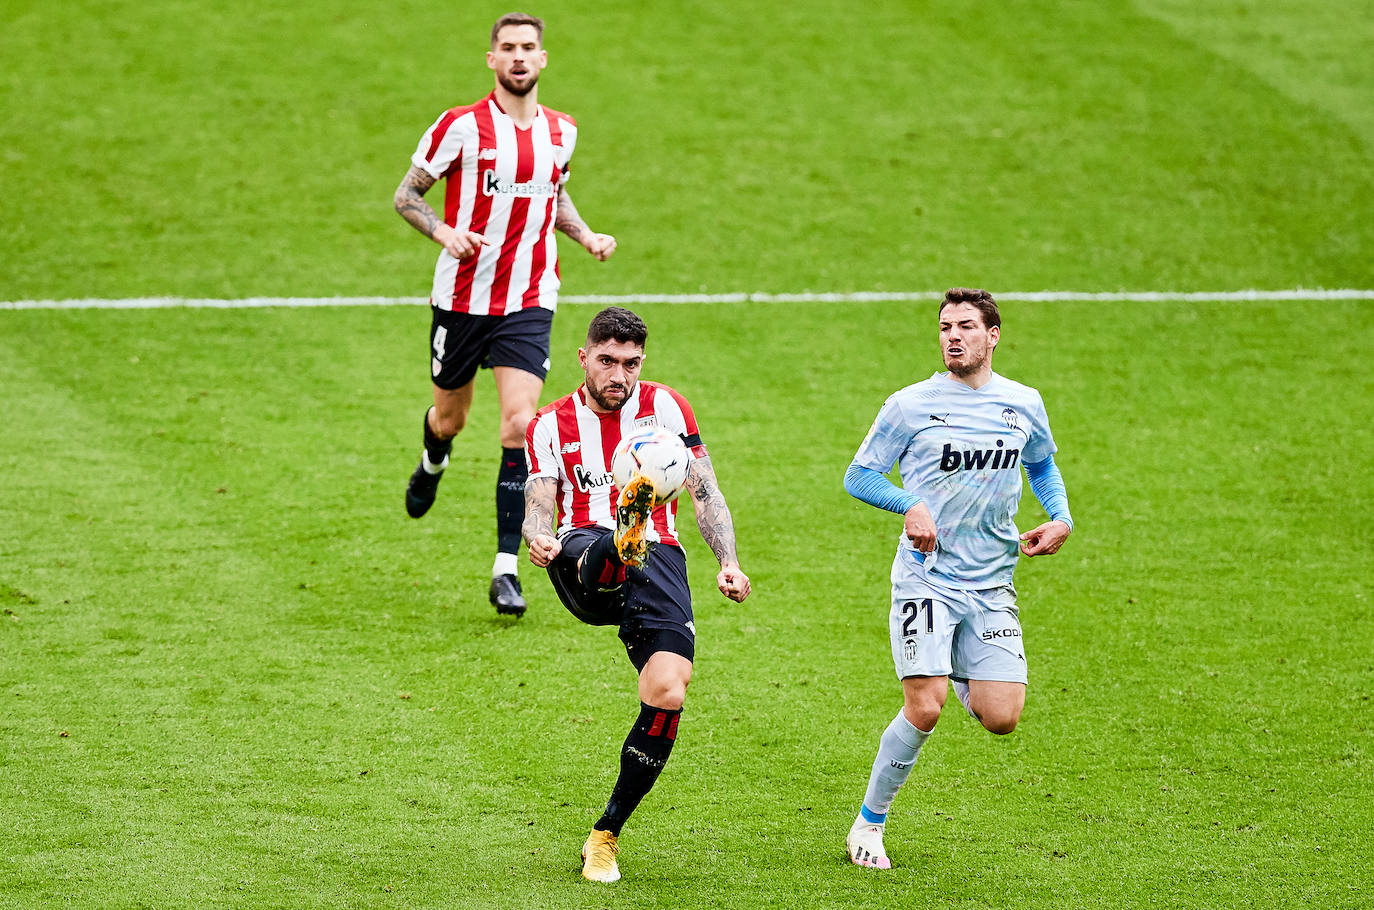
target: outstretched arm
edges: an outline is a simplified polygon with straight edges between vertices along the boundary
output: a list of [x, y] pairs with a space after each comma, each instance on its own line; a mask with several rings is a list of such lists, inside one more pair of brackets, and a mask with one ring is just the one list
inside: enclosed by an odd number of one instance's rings
[[419, 167], [411, 165], [394, 194], [393, 203], [396, 210], [405, 220], [426, 236], [436, 241], [454, 258], [463, 259], [476, 253], [481, 245], [488, 245], [489, 241], [481, 234], [470, 231], [460, 232], [443, 222], [423, 197], [437, 179]]
[[715, 555], [721, 567], [717, 577], [718, 587], [725, 596], [740, 603], [750, 594], [749, 578], [739, 568], [732, 517], [718, 484], [709, 457], [703, 456], [693, 460], [688, 470], [687, 485], [694, 504], [697, 522], [703, 538]]
[[612, 255], [616, 247], [616, 241], [614, 236], [592, 232], [578, 212], [565, 187], [559, 187], [555, 216], [555, 227], [580, 244], [599, 261], [604, 261]]
[[554, 535], [554, 519], [556, 507], [556, 480], [551, 477], [539, 477], [526, 481], [525, 492], [525, 517], [522, 527], [522, 533], [526, 541], [530, 560], [537, 566], [547, 567], [561, 550], [561, 544]]

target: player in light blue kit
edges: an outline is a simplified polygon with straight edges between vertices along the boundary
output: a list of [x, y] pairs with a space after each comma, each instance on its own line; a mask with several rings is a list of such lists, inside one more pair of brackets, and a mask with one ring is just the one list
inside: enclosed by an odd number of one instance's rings
[[[861, 810], [845, 841], [854, 864], [883, 869], [891, 868], [882, 841], [887, 812], [941, 713], [951, 681], [961, 703], [988, 731], [1005, 735], [1015, 729], [1024, 704], [1027, 670], [1012, 576], [1019, 552], [1031, 557], [1056, 553], [1073, 529], [1063, 481], [1053, 459], [1056, 448], [1039, 392], [991, 371], [991, 358], [1000, 336], [1000, 316], [994, 298], [984, 290], [955, 288], [947, 292], [939, 308], [939, 340], [947, 371], [897, 391], [885, 403], [845, 475], [845, 489], [861, 501], [905, 516], [904, 530], [891, 571], [892, 601], [889, 623], [894, 663], [903, 688], [904, 706], [882, 735]], [[1014, 518], [1022, 491], [1021, 468], [1051, 520], [1018, 536]], [[901, 489], [885, 478], [895, 463], [900, 468]]]

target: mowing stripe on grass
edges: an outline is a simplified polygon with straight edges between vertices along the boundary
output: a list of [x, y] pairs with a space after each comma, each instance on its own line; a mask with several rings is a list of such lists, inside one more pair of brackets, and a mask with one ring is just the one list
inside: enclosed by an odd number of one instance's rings
[[[421, 305], [428, 301], [422, 297], [363, 296], [359, 297], [254, 297], [235, 299], [164, 297], [0, 301], [0, 310], [63, 309], [251, 308]], [[995, 293], [1000, 301], [1186, 302], [1195, 301], [1306, 301], [1374, 299], [1374, 289], [1293, 289], [1285, 290], [1096, 292], [1052, 291]], [[560, 301], [571, 304], [606, 304], [653, 303], [688, 304], [737, 303], [925, 301], [941, 298], [943, 291], [918, 292], [844, 292], [684, 294], [562, 295]]]

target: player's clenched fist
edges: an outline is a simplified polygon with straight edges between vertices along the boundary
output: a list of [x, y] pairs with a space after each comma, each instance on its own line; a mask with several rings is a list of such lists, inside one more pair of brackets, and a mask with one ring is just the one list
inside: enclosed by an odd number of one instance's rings
[[608, 259], [616, 249], [616, 240], [612, 235], [595, 233], [591, 235], [585, 246], [589, 253], [601, 262]]
[[542, 568], [548, 566], [551, 562], [561, 551], [561, 544], [557, 538], [546, 534], [541, 534], [536, 536], [528, 542], [528, 552], [531, 562]]
[[911, 540], [913, 545], [918, 551], [928, 554], [934, 551], [936, 539], [936, 526], [929, 510], [922, 501], [914, 506], [905, 513], [904, 534]]
[[737, 602], [742, 602], [750, 593], [750, 583], [748, 577], [736, 566], [726, 566], [721, 569], [717, 577], [717, 585], [722, 594], [728, 598]]

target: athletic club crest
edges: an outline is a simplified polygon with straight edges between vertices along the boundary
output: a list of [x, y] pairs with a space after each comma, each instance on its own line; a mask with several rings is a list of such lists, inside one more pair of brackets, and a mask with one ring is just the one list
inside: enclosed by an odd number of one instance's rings
[[1004, 408], [1002, 412], [1002, 417], [1006, 425], [1010, 429], [1015, 429], [1017, 424], [1017, 414], [1012, 408]]

